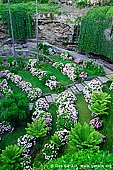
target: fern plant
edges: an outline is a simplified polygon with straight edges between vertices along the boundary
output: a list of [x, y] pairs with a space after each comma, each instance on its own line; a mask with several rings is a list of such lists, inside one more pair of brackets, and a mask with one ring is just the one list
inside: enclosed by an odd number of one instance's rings
[[99, 115], [107, 114], [108, 116], [107, 108], [108, 110], [107, 104], [111, 102], [110, 99], [111, 99], [110, 94], [109, 94], [105, 92], [99, 91], [101, 92], [95, 92], [92, 94], [91, 101], [91, 111], [96, 114]]
[[75, 127], [71, 129], [69, 136], [69, 141], [68, 145], [70, 149], [74, 150], [74, 151], [82, 149], [97, 149], [100, 147], [98, 146], [102, 141], [102, 140], [100, 136], [99, 132], [98, 132], [91, 126], [87, 123], [85, 122], [83, 126], [79, 123], [78, 123], [73, 126]]
[[5, 150], [2, 151], [1, 156], [1, 162], [3, 163], [3, 167], [1, 167], [5, 170], [22, 170], [23, 168], [21, 164], [21, 163], [24, 159], [23, 157], [22, 159], [22, 154], [24, 151], [24, 149], [23, 148], [19, 148], [15, 143], [15, 145], [11, 145], [7, 146]]
[[108, 108], [104, 103], [100, 104], [98, 102], [94, 102], [96, 103], [91, 104], [91, 111], [97, 115], [104, 115], [104, 114], [108, 115], [108, 111], [107, 113]]
[[91, 99], [91, 103], [99, 102], [97, 103], [102, 104], [103, 104], [103, 103], [107, 105], [107, 104], [111, 102], [110, 99], [111, 99], [110, 94], [107, 93], [102, 91], [98, 91], [100, 92], [93, 92]]
[[42, 118], [37, 119], [39, 120], [35, 119], [30, 125], [29, 123], [27, 124], [28, 128], [26, 128], [27, 133], [29, 136], [33, 136], [37, 138], [46, 136], [47, 134], [47, 132], [49, 128], [47, 127], [46, 126], [46, 121], [44, 120], [42, 120]]

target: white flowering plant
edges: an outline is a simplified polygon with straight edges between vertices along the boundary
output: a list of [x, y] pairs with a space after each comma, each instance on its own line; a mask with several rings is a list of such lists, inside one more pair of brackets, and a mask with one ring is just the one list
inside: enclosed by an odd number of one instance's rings
[[46, 160], [51, 160], [57, 157], [59, 148], [51, 141], [49, 141], [49, 142], [45, 144], [43, 150], [42, 151], [44, 156]]
[[52, 142], [58, 147], [59, 147], [66, 144], [68, 141], [68, 139], [69, 131], [65, 129], [60, 129], [60, 131], [56, 131], [52, 137], [51, 138]]
[[49, 107], [49, 105], [45, 98], [39, 98], [35, 103], [35, 110], [43, 110], [48, 111]]
[[19, 139], [18, 137], [17, 143], [19, 147], [21, 147], [25, 148], [25, 150], [23, 154], [23, 158], [24, 156], [25, 158], [29, 156], [31, 151], [31, 149], [35, 144], [36, 146], [36, 138], [28, 135], [29, 134], [25, 134], [25, 135], [20, 137]]
[[0, 135], [1, 135], [8, 132], [11, 133], [14, 131], [14, 127], [13, 127], [9, 124], [11, 123], [7, 121], [4, 121], [0, 122]]
[[15, 74], [10, 72], [9, 70], [5, 70], [4, 72], [2, 71], [3, 78], [4, 76], [7, 80], [11, 80], [14, 84], [15, 83], [17, 87], [21, 88], [23, 92], [24, 91], [26, 93], [28, 98], [32, 101], [37, 99], [38, 98], [42, 95], [42, 90], [39, 88], [37, 88], [33, 87], [31, 83], [24, 80], [23, 80], [21, 76]]
[[86, 102], [89, 103], [91, 102], [91, 97], [93, 92], [96, 91], [94, 92], [102, 91], [102, 87], [103, 87], [101, 82], [98, 80], [94, 79], [91, 81], [84, 87], [83, 92], [85, 99]]
[[6, 79], [5, 79], [1, 81], [0, 84], [0, 91], [3, 92], [1, 93], [5, 95], [8, 94], [13, 93], [13, 92], [9, 86], [9, 85]]
[[51, 132], [52, 128], [52, 115], [48, 112], [46, 112], [42, 110], [36, 110], [32, 115], [32, 120], [34, 121], [36, 119], [42, 118], [41, 119], [46, 121], [46, 127], [48, 127], [48, 129], [47, 133], [49, 134]]

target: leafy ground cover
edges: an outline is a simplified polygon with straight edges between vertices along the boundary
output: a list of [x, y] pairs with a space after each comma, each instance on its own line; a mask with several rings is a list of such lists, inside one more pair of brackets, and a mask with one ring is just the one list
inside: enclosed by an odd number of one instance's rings
[[105, 136], [106, 134], [106, 141], [103, 146], [103, 149], [106, 150], [112, 151], [113, 141], [113, 92], [112, 92], [109, 90], [110, 82], [107, 82], [106, 86], [104, 86], [103, 91], [108, 93], [109, 95], [110, 93], [111, 99], [111, 103], [109, 103], [109, 112], [108, 110], [109, 114], [108, 116], [104, 116], [102, 117], [103, 121], [103, 125], [104, 125], [103, 129], [101, 130], [101, 134], [102, 132]]

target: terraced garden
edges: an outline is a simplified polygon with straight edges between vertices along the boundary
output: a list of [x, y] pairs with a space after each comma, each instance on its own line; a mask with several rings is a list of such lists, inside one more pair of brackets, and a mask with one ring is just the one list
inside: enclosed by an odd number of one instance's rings
[[[33, 165], [36, 170], [48, 165], [44, 164], [49, 160], [69, 153], [69, 154], [77, 151], [77, 147], [73, 146], [73, 151], [71, 148], [71, 138], [70, 133], [76, 126], [80, 126], [81, 130], [84, 129], [84, 136], [79, 137], [79, 141], [86, 140], [87, 134], [94, 130], [95, 136], [92, 136], [92, 142], [94, 142], [96, 137], [98, 142], [95, 144], [85, 144], [88, 150], [91, 146], [94, 150], [107, 151], [112, 152], [113, 130], [112, 126], [113, 118], [112, 112], [113, 108], [113, 80], [108, 78], [106, 83], [101, 82], [97, 77], [105, 75], [104, 68], [91, 61], [83, 61], [80, 59], [75, 59], [66, 52], [58, 56], [47, 56], [47, 58], [40, 58], [39, 63], [36, 59], [22, 60], [14, 60], [6, 65], [5, 67], [1, 61], [0, 82], [0, 90], [1, 94], [0, 105], [1, 109], [0, 113], [1, 125], [1, 149], [4, 150], [6, 146], [12, 145], [16, 144], [19, 148], [24, 147], [23, 154], [23, 163], [25, 157], [29, 160], [25, 165], [22, 163], [22, 166], [28, 167], [32, 169]], [[84, 147], [80, 143], [76, 146]], [[89, 126], [93, 128], [92, 130], [88, 130]], [[47, 61], [48, 57], [51, 58], [49, 62]], [[75, 84], [76, 85], [75, 92], [74, 90]], [[3, 161], [0, 163], [4, 165]]]

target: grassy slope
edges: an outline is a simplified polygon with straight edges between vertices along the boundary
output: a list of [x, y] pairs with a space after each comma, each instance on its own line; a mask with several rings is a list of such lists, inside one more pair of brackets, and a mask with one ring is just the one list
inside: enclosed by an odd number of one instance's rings
[[6, 149], [4, 148], [8, 145], [12, 145], [17, 143], [17, 139], [21, 136], [25, 134], [26, 132], [24, 127], [20, 127], [22, 128], [18, 128], [11, 133], [7, 133], [3, 135], [2, 136], [2, 140], [0, 144], [1, 148], [2, 149]]
[[48, 87], [43, 84], [44, 83], [39, 80], [38, 79], [38, 78], [34, 76], [34, 77], [31, 75], [32, 74], [27, 71], [22, 71], [24, 70], [20, 71], [19, 70], [18, 75], [20, 75], [23, 79], [24, 77], [24, 80], [31, 82], [34, 87], [38, 87], [38, 88], [42, 89], [43, 93], [54, 93], [54, 91], [50, 90], [49, 87]]
[[88, 107], [87, 103], [86, 103], [83, 95], [81, 94], [77, 94], [76, 96], [77, 98], [76, 107], [79, 113], [78, 116], [78, 122], [82, 124], [85, 122], [89, 123], [91, 119], [92, 119], [90, 109], [89, 111]]
[[73, 83], [73, 81], [72, 81], [65, 75], [64, 75], [56, 69], [51, 67], [49, 64], [45, 63], [43, 69], [44, 70], [52, 72], [53, 75], [56, 76], [56, 77], [58, 81], [63, 83], [64, 86], [68, 85]]
[[104, 116], [102, 117], [103, 123], [103, 128], [100, 132], [104, 135], [106, 136], [106, 141], [103, 146], [103, 149], [106, 150], [113, 151], [112, 148], [113, 150], [112, 146], [113, 148], [113, 91], [112, 93], [109, 89], [109, 85], [110, 85], [108, 81], [107, 85], [103, 88], [103, 92], [104, 91], [110, 94], [111, 98], [111, 103], [107, 106], [109, 106], [109, 114], [108, 116]]

